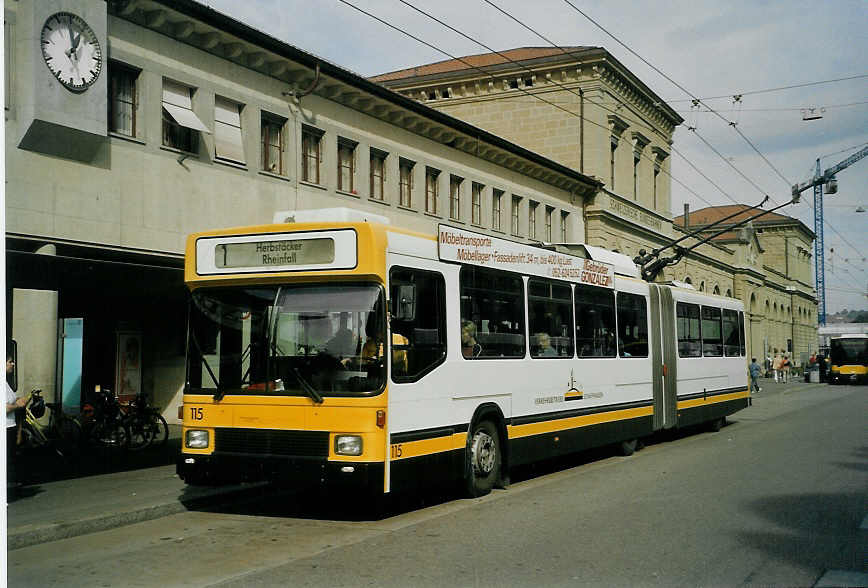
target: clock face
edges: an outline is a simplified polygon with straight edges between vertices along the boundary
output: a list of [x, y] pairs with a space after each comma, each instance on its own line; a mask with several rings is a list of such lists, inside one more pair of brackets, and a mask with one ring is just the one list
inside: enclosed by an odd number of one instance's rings
[[48, 68], [63, 85], [73, 91], [82, 92], [92, 85], [99, 76], [102, 66], [102, 55], [99, 41], [90, 26], [80, 17], [71, 13], [59, 12], [49, 17], [42, 28], [41, 39], [42, 54]]

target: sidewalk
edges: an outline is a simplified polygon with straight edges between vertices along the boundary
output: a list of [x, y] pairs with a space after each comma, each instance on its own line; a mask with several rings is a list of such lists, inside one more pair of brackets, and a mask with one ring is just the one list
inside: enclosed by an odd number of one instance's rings
[[18, 478], [24, 485], [7, 493], [7, 538], [9, 550], [85, 534], [157, 518], [196, 507], [240, 498], [264, 484], [244, 484], [216, 487], [188, 487], [175, 473], [175, 460], [180, 451], [180, 434], [178, 426], [165, 446], [138, 452], [117, 453], [112, 451], [87, 453], [73, 458], [60, 458], [51, 451], [33, 452], [18, 456]]
[[24, 486], [7, 497], [7, 538], [9, 550], [104, 530], [157, 518], [184, 511], [194, 505], [202, 505], [230, 499], [262, 485], [249, 484], [215, 487], [188, 487], [175, 473], [174, 464], [155, 467]]

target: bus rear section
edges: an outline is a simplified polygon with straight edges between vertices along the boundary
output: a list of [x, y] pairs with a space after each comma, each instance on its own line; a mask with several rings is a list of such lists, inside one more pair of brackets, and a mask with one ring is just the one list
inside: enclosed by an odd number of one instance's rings
[[830, 366], [829, 381], [834, 384], [857, 383], [868, 383], [868, 335], [862, 334], [854, 334], [830, 338]]
[[350, 485], [382, 494], [385, 488], [386, 426], [385, 293], [379, 265], [358, 251], [377, 251], [371, 226], [358, 226], [328, 231], [306, 225], [296, 231], [273, 232], [260, 228], [191, 236], [188, 246], [186, 277], [191, 290], [188, 331], [186, 383], [183, 404], [182, 452], [176, 465], [179, 476], [191, 485], [248, 480], [284, 481], [298, 487], [313, 485]]

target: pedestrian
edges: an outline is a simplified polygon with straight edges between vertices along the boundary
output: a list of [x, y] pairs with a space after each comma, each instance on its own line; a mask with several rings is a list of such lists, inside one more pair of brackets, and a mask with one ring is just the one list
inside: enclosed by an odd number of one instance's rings
[[27, 398], [18, 398], [8, 381], [15, 369], [15, 364], [12, 356], [7, 353], [6, 362], [6, 413], [7, 435], [7, 488], [14, 487], [16, 482], [15, 469], [15, 455], [17, 447], [17, 429], [15, 415], [16, 411], [26, 406]]
[[788, 383], [789, 379], [789, 375], [791, 366], [791, 363], [787, 355], [784, 355], [781, 365], [782, 375], [782, 380], [784, 384]]
[[781, 370], [782, 366], [782, 360], [780, 355], [776, 354], [773, 361], [772, 366], [773, 373], [775, 382], [779, 382], [782, 376]]
[[752, 362], [749, 366], [749, 369], [751, 381], [750, 388], [751, 394], [758, 392], [762, 390], [758, 382], [761, 372], [761, 366], [757, 362], [756, 358], [752, 358]]

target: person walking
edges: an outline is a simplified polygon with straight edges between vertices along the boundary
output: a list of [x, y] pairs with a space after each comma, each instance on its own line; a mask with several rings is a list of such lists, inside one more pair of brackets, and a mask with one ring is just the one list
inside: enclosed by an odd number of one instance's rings
[[782, 376], [781, 370], [782, 366], [782, 359], [780, 355], [776, 354], [773, 361], [772, 366], [773, 373], [775, 382], [779, 382]]
[[751, 394], [758, 392], [762, 390], [759, 384], [759, 378], [761, 374], [761, 366], [757, 362], [756, 358], [752, 358], [752, 362], [749, 366], [749, 369], [751, 381], [750, 388]]
[[781, 365], [782, 375], [782, 380], [784, 384], [788, 383], [789, 379], [789, 375], [791, 366], [791, 363], [787, 355], [784, 355]]

